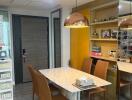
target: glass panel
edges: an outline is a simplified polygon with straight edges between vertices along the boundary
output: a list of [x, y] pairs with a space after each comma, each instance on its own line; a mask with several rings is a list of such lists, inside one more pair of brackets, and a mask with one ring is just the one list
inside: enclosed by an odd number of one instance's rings
[[[120, 26], [119, 29], [118, 39], [119, 39], [118, 43], [119, 45], [119, 49], [120, 53], [119, 51], [120, 58], [128, 58], [132, 56], [132, 29], [129, 28], [132, 26], [127, 25], [118, 25]], [[131, 14], [132, 10], [132, 2], [129, 1], [131, 0], [120, 0], [119, 3], [119, 24], [122, 22], [123, 22], [124, 19], [129, 19], [130, 17], [132, 18]]]
[[1, 11], [0, 9], [0, 52], [1, 50], [0, 54], [1, 53], [3, 53], [3, 50], [5, 54], [3, 54], [4, 55], [6, 56], [1, 57], [2, 54], [1, 54], [0, 55], [0, 58], [4, 59], [2, 58], [7, 57], [11, 56], [9, 55], [10, 53], [9, 54], [10, 48], [10, 41], [9, 37], [10, 39], [9, 32], [9, 21], [8, 12], [6, 11]]

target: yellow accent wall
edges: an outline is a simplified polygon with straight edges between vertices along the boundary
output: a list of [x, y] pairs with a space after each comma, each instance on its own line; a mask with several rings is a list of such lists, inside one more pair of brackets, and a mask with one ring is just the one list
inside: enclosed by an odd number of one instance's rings
[[[85, 58], [90, 56], [89, 52], [90, 50], [89, 51], [90, 47], [90, 28], [88, 27], [89, 28], [75, 29], [71, 29], [70, 32], [71, 30], [70, 46], [71, 50], [70, 51], [70, 57], [71, 65], [72, 67], [77, 69], [81, 69], [82, 64], [84, 59]], [[90, 21], [90, 13], [89, 9], [84, 9], [78, 12], [82, 13], [85, 17], [86, 16]]]

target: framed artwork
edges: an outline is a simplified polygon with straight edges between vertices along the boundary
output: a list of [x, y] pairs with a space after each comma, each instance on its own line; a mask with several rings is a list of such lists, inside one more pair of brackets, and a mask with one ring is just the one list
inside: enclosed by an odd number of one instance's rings
[[111, 30], [109, 29], [105, 29], [107, 30], [101, 30], [101, 38], [110, 38], [111, 36]]
[[112, 30], [111, 33], [111, 38], [116, 39], [117, 39], [118, 31], [119, 30]]

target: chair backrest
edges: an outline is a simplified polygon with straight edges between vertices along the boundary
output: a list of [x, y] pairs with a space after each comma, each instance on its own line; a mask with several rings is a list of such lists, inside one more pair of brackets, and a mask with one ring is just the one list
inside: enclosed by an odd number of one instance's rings
[[47, 80], [45, 77], [46, 76], [43, 76], [40, 72], [36, 71], [34, 71], [34, 73], [36, 77], [38, 85], [39, 96], [39, 100], [52, 100], [51, 93]]
[[83, 62], [82, 71], [83, 71], [87, 73], [91, 73], [92, 60], [91, 58], [86, 58], [86, 60], [85, 58]]
[[98, 60], [95, 67], [94, 74], [96, 76], [102, 79], [105, 79], [106, 81], [107, 76], [107, 72], [109, 64], [109, 62], [100, 60]]
[[29, 65], [27, 66], [30, 73], [32, 79], [33, 91], [38, 97], [38, 91], [37, 84], [37, 80], [34, 74], [34, 70], [35, 70], [32, 65]]

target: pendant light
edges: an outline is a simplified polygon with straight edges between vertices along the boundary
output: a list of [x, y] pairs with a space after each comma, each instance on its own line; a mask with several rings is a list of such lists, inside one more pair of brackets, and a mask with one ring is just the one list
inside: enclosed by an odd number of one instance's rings
[[126, 30], [132, 30], [132, 16], [131, 12], [132, 14], [131, 9], [131, 0], [129, 0], [130, 2], [130, 15], [127, 17], [122, 19], [119, 23], [119, 27]]
[[[89, 25], [88, 19], [80, 13], [79, 12], [75, 12], [73, 13], [66, 18], [64, 22], [64, 26], [67, 28], [87, 28]], [[76, 1], [76, 10], [77, 8], [77, 0]]]

